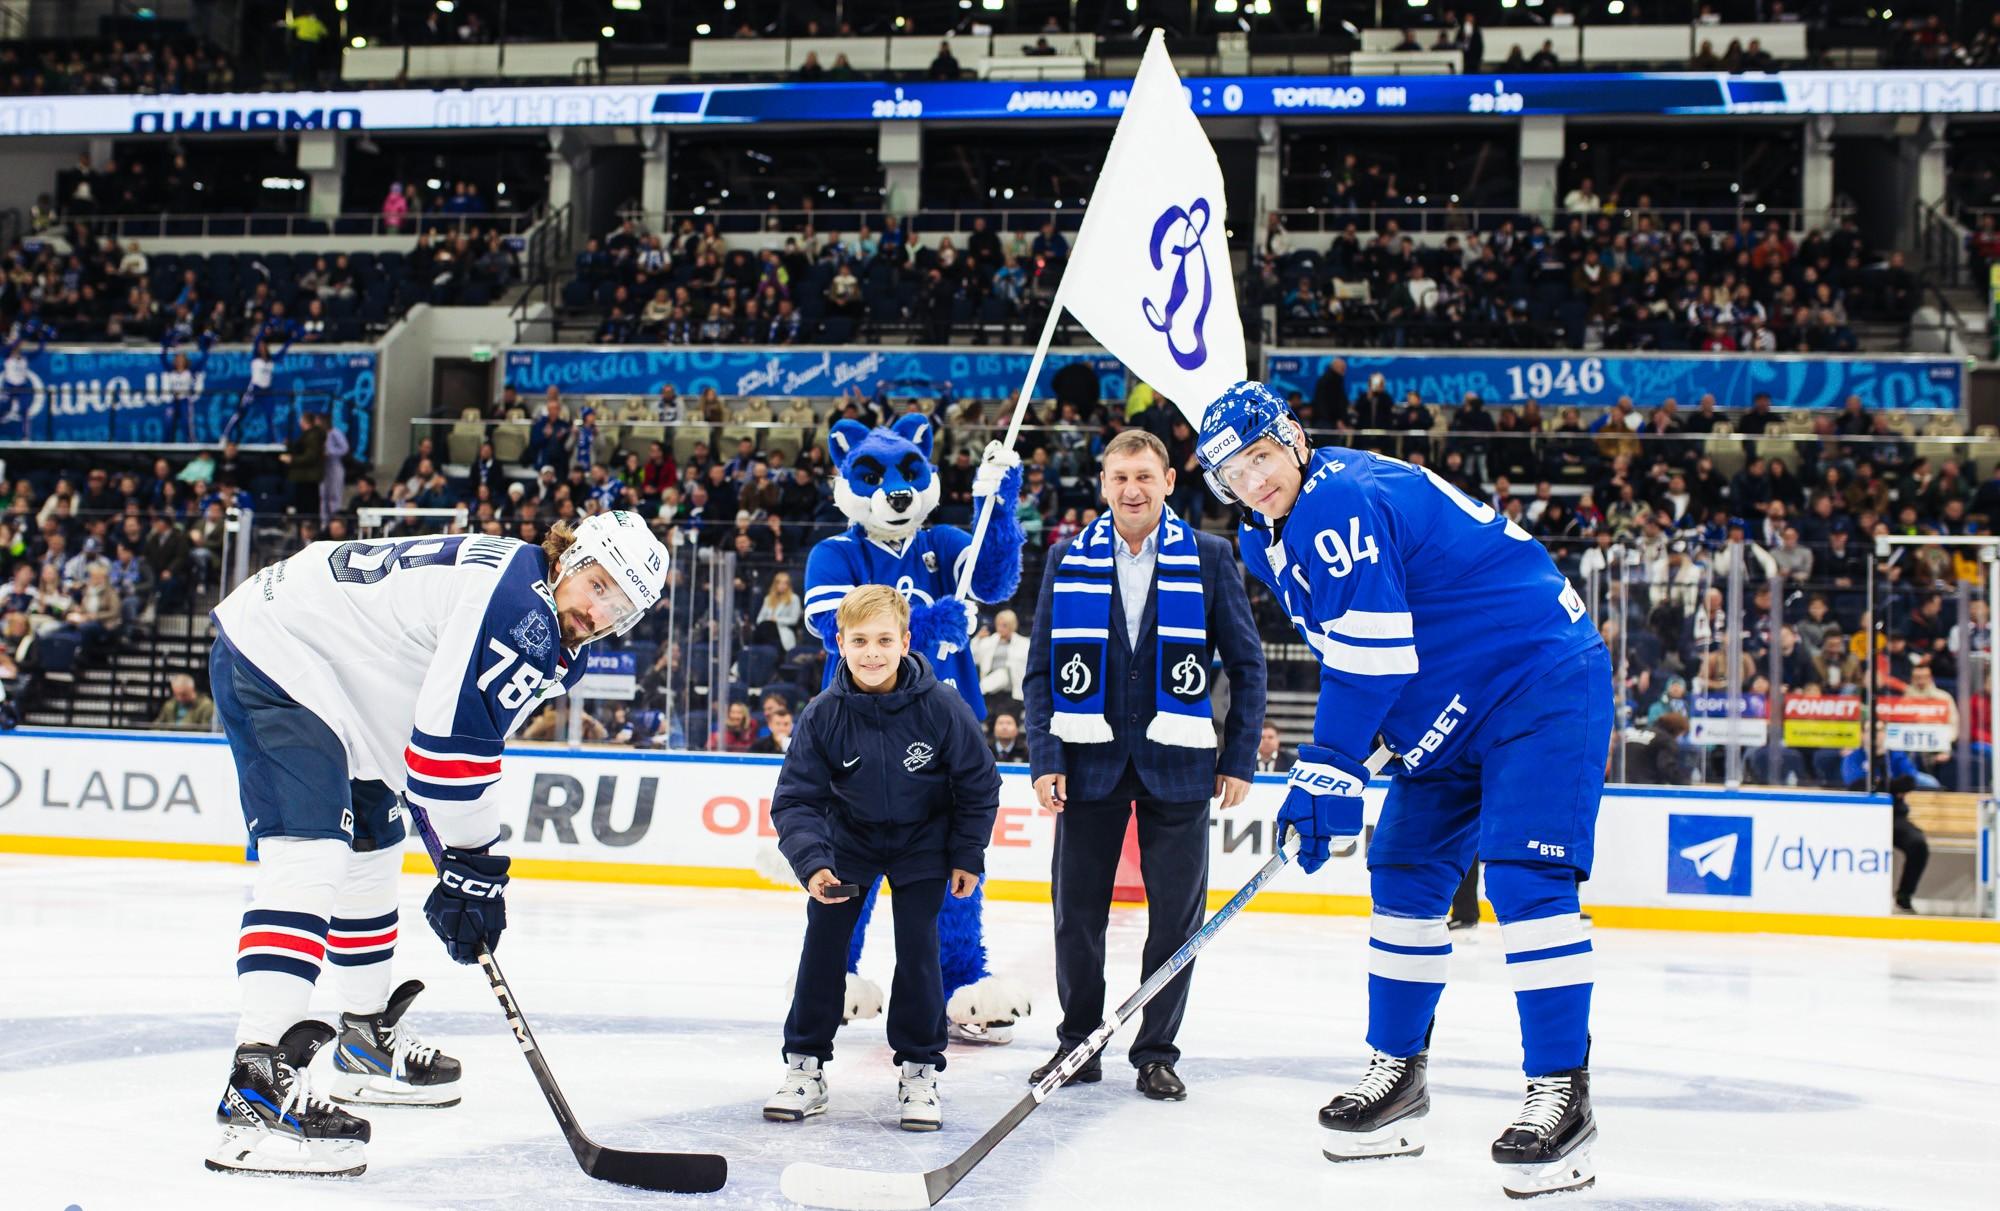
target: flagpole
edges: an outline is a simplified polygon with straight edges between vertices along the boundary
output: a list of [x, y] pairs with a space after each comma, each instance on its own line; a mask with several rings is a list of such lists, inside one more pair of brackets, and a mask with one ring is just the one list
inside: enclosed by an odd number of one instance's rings
[[[1058, 283], [1040, 336], [1018, 396], [1004, 440], [1004, 448], [1010, 452], [1016, 444], [1034, 387], [1038, 381], [1062, 313], [1062, 300], [1069, 277], [1067, 270]], [[954, 596], [962, 600], [970, 600], [970, 585], [998, 495], [997, 491], [984, 498], [972, 531], [971, 539]]]

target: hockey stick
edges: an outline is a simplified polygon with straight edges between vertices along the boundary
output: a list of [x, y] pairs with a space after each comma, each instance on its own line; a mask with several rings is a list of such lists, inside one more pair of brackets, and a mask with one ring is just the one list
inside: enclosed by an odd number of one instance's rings
[[[1296, 852], [1296, 840], [1289, 846], [1281, 844], [1263, 866], [1085, 1040], [1077, 1045], [987, 1132], [948, 1165], [921, 1174], [850, 1169], [800, 1162], [787, 1166], [781, 1177], [781, 1193], [796, 1203], [845, 1211], [922, 1211], [937, 1204], [1034, 1111], [1097, 1053], [1119, 1029], [1186, 967], [1235, 915], [1243, 909]], [[1388, 748], [1378, 748], [1366, 763], [1370, 775], [1378, 774], [1392, 758]]]
[[[591, 1178], [649, 1190], [680, 1193], [706, 1193], [721, 1189], [727, 1181], [727, 1160], [721, 1155], [701, 1153], [639, 1152], [605, 1147], [592, 1140], [581, 1130], [492, 953], [482, 946], [478, 958], [517, 1041], [582, 1170]], [[423, 809], [405, 800], [434, 865], [441, 867], [444, 849]]]

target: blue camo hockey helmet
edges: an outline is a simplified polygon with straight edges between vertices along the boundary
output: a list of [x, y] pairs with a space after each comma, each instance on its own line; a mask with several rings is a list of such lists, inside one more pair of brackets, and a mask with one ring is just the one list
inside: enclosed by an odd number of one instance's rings
[[1210, 490], [1224, 503], [1241, 503], [1234, 491], [1223, 481], [1219, 470], [1229, 458], [1267, 435], [1297, 450], [1302, 443], [1302, 429], [1284, 401], [1267, 385], [1252, 380], [1236, 383], [1208, 406], [1204, 413], [1197, 444], [1197, 457]]

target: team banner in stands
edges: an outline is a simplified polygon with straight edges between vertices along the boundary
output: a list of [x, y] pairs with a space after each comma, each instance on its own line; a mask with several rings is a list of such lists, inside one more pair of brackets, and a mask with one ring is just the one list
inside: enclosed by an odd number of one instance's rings
[[1317, 351], [1266, 355], [1266, 380], [1281, 391], [1297, 391], [1310, 400], [1316, 383], [1335, 357], [1345, 358], [1347, 394], [1358, 394], [1372, 374], [1381, 373], [1393, 398], [1415, 389], [1430, 404], [1455, 404], [1474, 391], [1490, 406], [1539, 402], [1545, 410], [1566, 405], [1601, 408], [1626, 395], [1644, 410], [1673, 397], [1683, 409], [1693, 408], [1704, 394], [1713, 394], [1720, 409], [1747, 409], [1758, 392], [1769, 392], [1774, 409], [1837, 409], [1854, 394], [1870, 409], [1951, 411], [1961, 407], [1965, 360], [1942, 357], [1853, 357], [1768, 355], [1520, 353], [1341, 353]]
[[[1595, 870], [1583, 893], [1586, 905], [1884, 918], [1890, 914], [1891, 818], [1889, 799], [1834, 792], [1754, 791], [1635, 786], [1608, 789], [1599, 818]], [[775, 887], [757, 874], [759, 852], [775, 845], [768, 807], [782, 759], [701, 754], [644, 754], [626, 747], [509, 746], [496, 790], [503, 824], [501, 849], [514, 857], [516, 875], [742, 887]], [[235, 857], [246, 840], [232, 763], [221, 737], [26, 729], [0, 737], [0, 852], [108, 853], [168, 857]], [[1004, 765], [998, 812], [986, 856], [990, 895], [1047, 902], [1055, 818], [1037, 805], [1025, 765]], [[1216, 898], [1234, 892], [1272, 853], [1272, 818], [1286, 791], [1282, 775], [1257, 775], [1246, 803], [1217, 815], [1209, 832], [1209, 889]], [[1377, 780], [1366, 793], [1364, 848], [1310, 876], [1288, 865], [1256, 902], [1259, 909], [1367, 913], [1366, 848], [1388, 784]]]
[[[833, 397], [857, 387], [871, 396], [882, 383], [892, 397], [935, 397], [947, 382], [956, 398], [1013, 399], [1028, 368], [1032, 351], [955, 348], [782, 347], [778, 348], [627, 347], [603, 348], [574, 346], [510, 348], [506, 357], [506, 381], [525, 396], [539, 395], [552, 385], [569, 394], [654, 396], [669, 383], [685, 398], [713, 386], [721, 396]], [[1054, 373], [1073, 362], [1085, 362], [1097, 372], [1105, 397], [1122, 400], [1128, 388], [1126, 371], [1117, 359], [1101, 352], [1059, 353], [1049, 355], [1036, 395], [1047, 398]]]
[[[159, 443], [185, 441], [185, 421], [160, 385], [165, 370], [158, 350], [53, 348], [29, 362], [33, 394], [27, 430], [31, 441]], [[342, 347], [290, 352], [276, 364], [271, 390], [245, 410], [235, 437], [243, 444], [281, 443], [296, 433], [298, 412], [331, 413], [336, 424], [343, 427], [357, 456], [369, 452], [377, 387], [377, 354], [369, 348]], [[212, 443], [236, 409], [249, 382], [250, 350], [216, 348], [197, 367], [194, 418], [198, 438]]]
[[[461, 130], [609, 125], [916, 120], [1003, 120], [1118, 117], [1126, 102], [1130, 80], [1107, 79], [1055, 82], [971, 81], [941, 83], [870, 81], [815, 83], [600, 85], [227, 94], [18, 97], [0, 99], [0, 136], [214, 133], [253, 134], [333, 130]], [[1489, 74], [1381, 77], [1293, 76], [1193, 77], [1186, 81], [1190, 103], [1197, 114], [1223, 116], [1340, 115], [1633, 115], [2000, 113], [2000, 71], [1960, 71], [1803, 71], [1734, 76], [1722, 73]]]

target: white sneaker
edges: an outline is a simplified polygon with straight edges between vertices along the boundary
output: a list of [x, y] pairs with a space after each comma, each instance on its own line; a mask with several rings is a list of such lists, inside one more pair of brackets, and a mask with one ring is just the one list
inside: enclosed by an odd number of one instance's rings
[[901, 1129], [908, 1131], [935, 1131], [941, 1127], [942, 1118], [936, 1066], [906, 1061], [901, 1067], [899, 1093]]
[[827, 1086], [821, 1063], [817, 1058], [787, 1052], [788, 1067], [782, 1086], [763, 1106], [763, 1116], [770, 1121], [793, 1122], [825, 1112], [828, 1104]]

